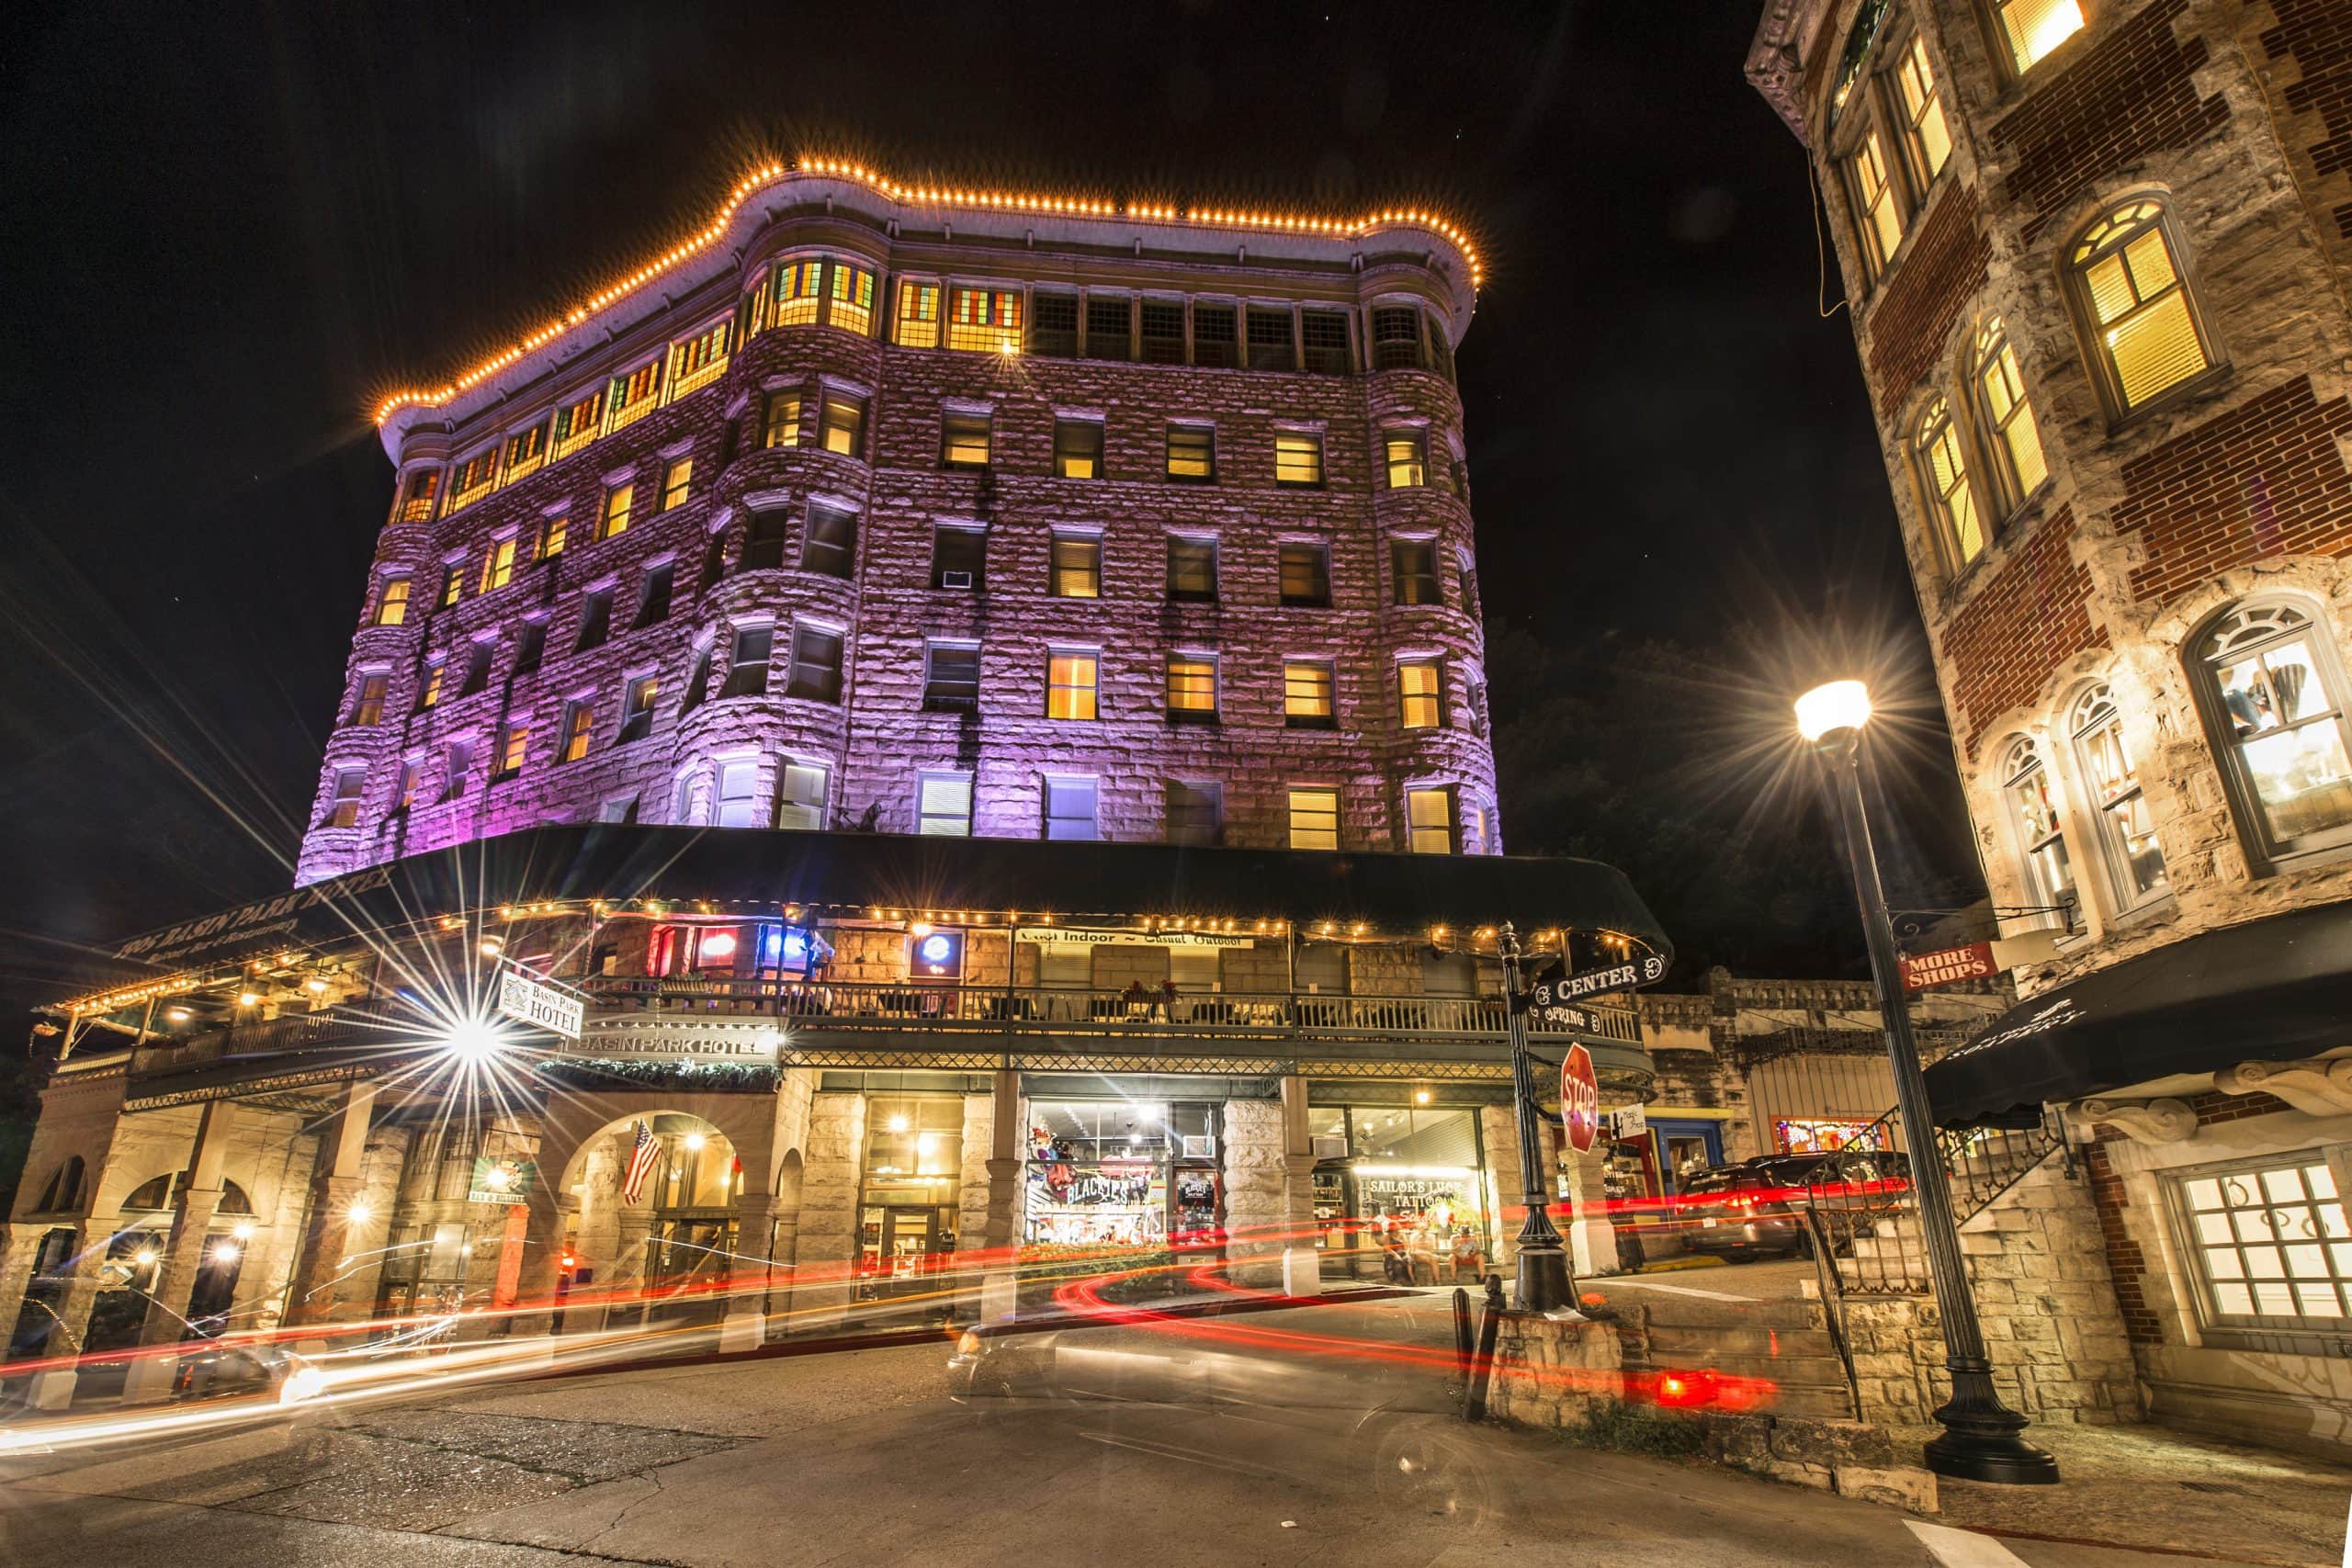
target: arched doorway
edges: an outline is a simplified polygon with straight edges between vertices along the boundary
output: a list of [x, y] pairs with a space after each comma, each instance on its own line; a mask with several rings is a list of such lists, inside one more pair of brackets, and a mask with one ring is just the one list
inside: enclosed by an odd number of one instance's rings
[[580, 1142], [565, 1169], [561, 1189], [578, 1200], [564, 1237], [559, 1295], [593, 1292], [607, 1303], [606, 1320], [611, 1323], [700, 1321], [724, 1313], [726, 1280], [743, 1263], [738, 1209], [746, 1177], [736, 1142], [710, 1120], [691, 1112], [650, 1110], [616, 1119]]

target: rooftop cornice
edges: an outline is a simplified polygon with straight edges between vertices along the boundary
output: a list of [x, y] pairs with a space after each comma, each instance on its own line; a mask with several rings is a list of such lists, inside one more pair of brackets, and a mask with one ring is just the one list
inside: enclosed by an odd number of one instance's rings
[[425, 412], [450, 406], [510, 367], [548, 355], [564, 359], [646, 319], [648, 304], [662, 307], [721, 273], [738, 244], [776, 214], [778, 203], [762, 198], [780, 195], [794, 200], [855, 203], [886, 222], [933, 221], [976, 234], [1018, 240], [1035, 237], [1094, 244], [1142, 244], [1151, 233], [1232, 237], [1272, 259], [1344, 261], [1365, 238], [1387, 231], [1419, 231], [1437, 240], [1459, 257], [1471, 299], [1483, 279], [1483, 264], [1464, 229], [1437, 213], [1416, 208], [1388, 209], [1354, 217], [1235, 209], [1183, 208], [1165, 203], [900, 183], [857, 163], [805, 157], [796, 164], [764, 164], [739, 180], [708, 224], [518, 341], [435, 387], [395, 389], [380, 400], [373, 414], [390, 449], [397, 450], [397, 431]]
[[1767, 0], [1744, 65], [1747, 77], [1801, 141], [1807, 141], [1803, 96], [1803, 43], [1807, 24], [1818, 0]]

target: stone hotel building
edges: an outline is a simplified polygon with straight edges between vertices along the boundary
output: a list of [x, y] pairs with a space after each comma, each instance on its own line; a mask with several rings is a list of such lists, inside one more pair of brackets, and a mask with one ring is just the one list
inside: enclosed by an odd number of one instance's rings
[[[1494, 787], [1462, 411], [1453, 379], [1480, 270], [1463, 232], [1426, 211], [1317, 217], [905, 186], [849, 164], [758, 169], [701, 233], [445, 386], [389, 398], [379, 419], [394, 477], [292, 894], [131, 941], [141, 978], [61, 1009], [67, 1032], [0, 1268], [0, 1312], [30, 1294], [18, 1341], [99, 1348], [203, 1325], [352, 1319], [446, 1303], [525, 1307], [680, 1286], [774, 1259], [796, 1283], [731, 1310], [738, 1332], [783, 1333], [895, 1301], [945, 1311], [954, 1260], [1120, 1245], [1217, 1260], [1301, 1291], [1394, 1262], [1349, 1244], [1361, 1224], [1420, 1279], [1500, 1261], [1520, 1176], [1507, 1095], [1499, 928], [1578, 965], [1668, 952], [1640, 900], [1606, 866], [1509, 860]], [[580, 1033], [484, 1043], [495, 966], [510, 963], [560, 983], [584, 1006]], [[1614, 1102], [1643, 1095], [1651, 1076], [1632, 1012], [1600, 1006], [1586, 1034]], [[641, 1129], [659, 1147], [640, 1190], [625, 1179]], [[1585, 1264], [1610, 1258], [1601, 1221], [1577, 1229]]]
[[[2278, 1441], [2341, 1447], [2352, 1411], [2352, 1243], [2342, 1196], [2352, 1179], [2352, 10], [2337, 0], [1769, 0], [1747, 73], [1812, 156], [2001, 932], [2051, 931], [2055, 956], [2016, 972], [2022, 1005], [1928, 1072], [1939, 1120], [1958, 1128], [2063, 1117], [2104, 1243], [2099, 1289], [2041, 1336], [2080, 1361], [2128, 1347], [2130, 1373], [2114, 1408]], [[2027, 1301], [2037, 1275], [2001, 1247], [2001, 1224], [1972, 1239], [1980, 1296]]]

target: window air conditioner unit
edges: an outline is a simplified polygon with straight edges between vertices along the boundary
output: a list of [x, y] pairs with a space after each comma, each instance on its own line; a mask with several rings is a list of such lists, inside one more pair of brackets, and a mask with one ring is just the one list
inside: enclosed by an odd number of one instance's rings
[[1344, 1159], [1348, 1154], [1347, 1141], [1344, 1135], [1317, 1135], [1310, 1140], [1313, 1156], [1318, 1160], [1330, 1159]]
[[1182, 1156], [1188, 1159], [1204, 1159], [1214, 1157], [1216, 1151], [1216, 1141], [1214, 1135], [1184, 1135], [1182, 1139]]
[[941, 586], [946, 589], [970, 589], [973, 584], [973, 574], [968, 570], [944, 570], [941, 574]]

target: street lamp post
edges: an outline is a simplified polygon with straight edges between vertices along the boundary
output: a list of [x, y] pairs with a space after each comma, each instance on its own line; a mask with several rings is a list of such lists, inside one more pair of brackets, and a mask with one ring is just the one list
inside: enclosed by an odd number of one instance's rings
[[2018, 1437], [2028, 1420], [2004, 1404], [1995, 1385], [1965, 1266], [1928, 1095], [1895, 957], [1894, 935], [1871, 841], [1858, 768], [1862, 728], [1871, 713], [1863, 682], [1844, 680], [1808, 691], [1795, 705], [1800, 732], [1830, 763], [1851, 874], [1883, 1016], [1909, 1157], [1909, 1171], [1945, 1340], [1952, 1398], [1932, 1414], [1946, 1430], [1925, 1446], [1928, 1468], [1941, 1475], [1989, 1483], [2052, 1483], [2060, 1478], [2054, 1458]]
[[1549, 1196], [1521, 996], [1521, 947], [1513, 926], [1507, 921], [1500, 929], [1500, 949], [1504, 972], [1507, 1026], [1511, 1053], [1516, 1126], [1523, 1180], [1525, 1217], [1516, 1240], [1514, 1305], [1523, 1313], [1544, 1313], [1574, 1306], [1574, 1292], [1568, 1260], [1561, 1237], [1548, 1215]]

